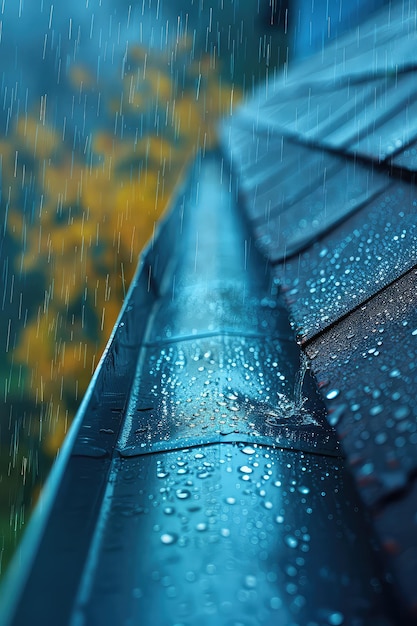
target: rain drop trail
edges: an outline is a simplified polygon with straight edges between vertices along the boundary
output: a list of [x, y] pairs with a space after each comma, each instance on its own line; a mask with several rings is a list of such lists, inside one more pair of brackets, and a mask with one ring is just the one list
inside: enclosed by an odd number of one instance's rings
[[309, 363], [307, 355], [302, 351], [300, 353], [300, 366], [298, 371], [296, 375], [294, 386], [294, 405], [295, 411], [299, 411], [302, 407], [304, 402], [303, 395], [303, 385], [306, 373], [309, 367]]

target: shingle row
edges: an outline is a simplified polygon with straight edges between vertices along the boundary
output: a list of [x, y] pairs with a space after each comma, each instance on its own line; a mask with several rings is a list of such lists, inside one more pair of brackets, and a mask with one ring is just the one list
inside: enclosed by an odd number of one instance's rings
[[336, 429], [360, 493], [371, 514], [385, 552], [387, 563], [394, 569], [399, 592], [412, 620], [417, 616], [414, 585], [417, 574], [415, 539], [417, 528], [417, 411], [415, 400], [417, 386], [417, 190], [414, 174], [417, 170], [417, 8], [401, 2], [387, 8], [361, 28], [280, 79], [275, 85], [260, 89], [257, 97], [242, 108], [222, 135], [234, 169], [240, 181], [241, 200], [259, 244], [270, 262], [286, 296], [293, 328], [305, 349], [328, 408], [330, 424]]

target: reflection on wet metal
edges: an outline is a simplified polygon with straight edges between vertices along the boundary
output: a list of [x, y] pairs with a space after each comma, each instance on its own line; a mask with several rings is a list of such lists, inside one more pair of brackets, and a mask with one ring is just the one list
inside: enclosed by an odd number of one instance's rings
[[[108, 348], [85, 401], [78, 432], [43, 539], [9, 626], [28, 624], [35, 610], [36, 620], [74, 626], [128, 624], [171, 626], [177, 624], [271, 626], [277, 623], [348, 624], [390, 626], [388, 582], [379, 574], [378, 563], [367, 521], [346, 470], [333, 427], [328, 423], [322, 401], [309, 374], [309, 363], [295, 344], [274, 280], [239, 219], [231, 178], [217, 154], [196, 161], [192, 178], [148, 252], [130, 292]], [[58, 554], [66, 574], [65, 591], [58, 585], [54, 555]], [[58, 531], [70, 519], [68, 538]], [[47, 603], [43, 601], [45, 587], [50, 595]], [[149, 285], [150, 272], [155, 288]]]
[[[131, 455], [186, 445], [192, 445], [194, 441], [233, 440], [257, 440], [260, 436], [271, 444], [275, 442], [284, 447], [297, 447], [297, 443], [314, 451], [327, 450], [329, 454], [338, 454], [337, 442], [327, 424], [311, 383], [302, 388], [295, 347], [277, 340], [227, 336], [181, 341], [161, 347], [145, 348], [137, 378], [133, 386], [124, 424], [118, 446], [122, 455]], [[148, 411], [139, 410], [144, 404], [153, 408]], [[310, 398], [300, 400], [308, 389]], [[295, 391], [296, 380], [300, 383]]]
[[[87, 603], [78, 605], [73, 624], [151, 623], [157, 614], [160, 626], [175, 624], [244, 624], [250, 626], [281, 624], [390, 624], [384, 617], [383, 587], [378, 581], [378, 572], [372, 561], [372, 549], [364, 534], [364, 520], [359, 510], [339, 494], [351, 483], [340, 460], [255, 445], [213, 445], [119, 461], [113, 465], [110, 501], [104, 525], [99, 532], [96, 567], [90, 578], [84, 579], [80, 595]], [[361, 577], [353, 576], [352, 549], [360, 555]]]
[[[298, 349], [291, 339], [286, 317], [274, 291], [274, 287], [255, 251], [249, 251], [250, 242], [234, 212], [233, 189], [229, 189], [227, 179], [222, 185], [217, 182], [227, 175], [215, 161], [207, 160], [197, 178], [198, 183], [184, 211], [187, 218], [182, 233], [184, 247], [176, 265], [171, 266], [172, 278], [167, 276], [157, 309], [147, 332], [145, 345], [142, 349], [118, 446], [123, 457], [215, 441], [255, 441], [260, 438], [270, 444], [338, 455], [338, 444], [325, 419], [322, 407], [311, 383], [303, 389], [305, 364], [299, 364]], [[144, 404], [153, 408], [145, 413], [138, 411]]]

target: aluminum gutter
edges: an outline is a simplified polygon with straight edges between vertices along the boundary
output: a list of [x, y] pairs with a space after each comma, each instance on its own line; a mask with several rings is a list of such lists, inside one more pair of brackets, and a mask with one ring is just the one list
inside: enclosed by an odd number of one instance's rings
[[75, 626], [99, 624], [217, 625], [302, 624], [393, 624], [395, 611], [387, 578], [380, 568], [378, 550], [332, 429], [326, 421], [325, 410], [290, 330], [287, 315], [265, 261], [257, 254], [237, 208], [236, 192], [229, 172], [218, 154], [198, 158], [187, 184], [141, 264], [108, 347], [97, 370], [61, 458], [52, 475], [46, 508], [29, 532], [20, 560], [29, 561], [9, 582], [2, 595], [11, 597], [1, 626], [48, 623]]

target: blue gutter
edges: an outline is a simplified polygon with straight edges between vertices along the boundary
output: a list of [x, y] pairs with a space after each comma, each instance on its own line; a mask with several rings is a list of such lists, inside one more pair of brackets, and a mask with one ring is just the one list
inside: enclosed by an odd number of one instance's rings
[[252, 240], [237, 210], [236, 189], [219, 154], [198, 157], [187, 183], [143, 258], [113, 332], [3, 590], [2, 626], [33, 624], [103, 625], [124, 624], [257, 626], [261, 624], [393, 624], [390, 594], [379, 564], [378, 549], [344, 463], [334, 431], [327, 423], [324, 407], [289, 328], [287, 314], [266, 263], [252, 247]]

